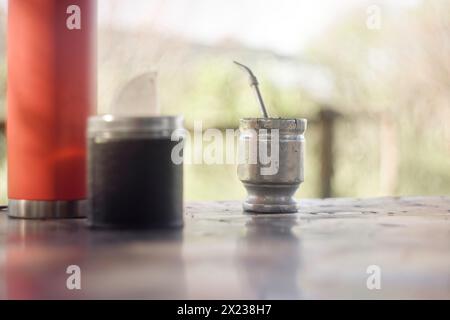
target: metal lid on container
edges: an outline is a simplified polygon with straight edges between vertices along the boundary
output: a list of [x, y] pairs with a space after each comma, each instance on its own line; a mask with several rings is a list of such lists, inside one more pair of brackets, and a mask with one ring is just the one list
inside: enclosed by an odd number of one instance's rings
[[134, 134], [143, 134], [151, 136], [171, 136], [175, 131], [183, 129], [184, 118], [180, 116], [145, 117], [128, 117], [108, 115], [101, 116], [97, 116], [89, 118], [88, 129], [88, 136], [94, 136], [98, 134], [119, 134], [123, 135]]
[[306, 132], [307, 126], [307, 119], [292, 119], [270, 118], [267, 119], [263, 118], [251, 118], [249, 119], [242, 119], [240, 125], [241, 130], [253, 129], [254, 130], [275, 130], [277, 129], [283, 131], [292, 131], [302, 133]]

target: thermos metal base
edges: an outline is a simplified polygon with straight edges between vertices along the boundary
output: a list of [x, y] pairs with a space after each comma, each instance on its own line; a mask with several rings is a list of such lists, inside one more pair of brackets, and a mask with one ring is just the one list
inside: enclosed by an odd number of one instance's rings
[[9, 200], [9, 207], [8, 214], [11, 218], [24, 219], [69, 219], [84, 218], [86, 215], [86, 201], [40, 201], [18, 200]]

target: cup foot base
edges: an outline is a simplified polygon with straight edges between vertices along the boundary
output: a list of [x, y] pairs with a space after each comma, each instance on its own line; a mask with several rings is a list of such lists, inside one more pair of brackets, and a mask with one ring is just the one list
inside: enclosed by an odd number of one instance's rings
[[245, 202], [243, 206], [244, 207], [244, 211], [253, 213], [270, 214], [291, 214], [298, 213], [299, 209], [299, 204], [296, 203], [292, 204], [285, 205], [277, 204], [256, 204]]

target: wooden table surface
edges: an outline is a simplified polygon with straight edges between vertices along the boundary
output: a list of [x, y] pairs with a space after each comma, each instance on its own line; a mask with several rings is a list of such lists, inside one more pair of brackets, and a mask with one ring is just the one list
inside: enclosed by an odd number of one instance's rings
[[[44, 298], [185, 299], [309, 299], [314, 298], [337, 299], [370, 299], [427, 298], [450, 299], [450, 197], [435, 197], [431, 198], [406, 198], [303, 200], [300, 214], [260, 216], [242, 214], [240, 203], [188, 203], [186, 210], [186, 226], [182, 232], [154, 232], [146, 233], [95, 231], [87, 229], [84, 220], [66, 221], [21, 221], [8, 219], [5, 213], [0, 214], [0, 298], [40, 299]], [[82, 291], [71, 291], [66, 288], [67, 268], [70, 264], [81, 267]], [[368, 266], [379, 266], [381, 290], [369, 290], [367, 286]]]

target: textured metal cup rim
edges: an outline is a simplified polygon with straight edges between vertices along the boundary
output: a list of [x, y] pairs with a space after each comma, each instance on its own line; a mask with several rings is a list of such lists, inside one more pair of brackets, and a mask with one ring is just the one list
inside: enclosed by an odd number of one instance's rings
[[302, 133], [306, 131], [307, 127], [307, 123], [308, 123], [306, 119], [298, 119], [268, 118], [244, 118], [246, 119], [241, 119], [240, 124], [240, 128], [243, 130], [248, 129], [263, 130], [261, 129], [274, 130], [274, 129], [283, 130], [294, 131]]
[[183, 128], [184, 117], [180, 116], [170, 116], [148, 117], [131, 117], [108, 115], [104, 115], [100, 116], [96, 116], [89, 118], [88, 125], [88, 134], [105, 133], [155, 133], [172, 132]]

